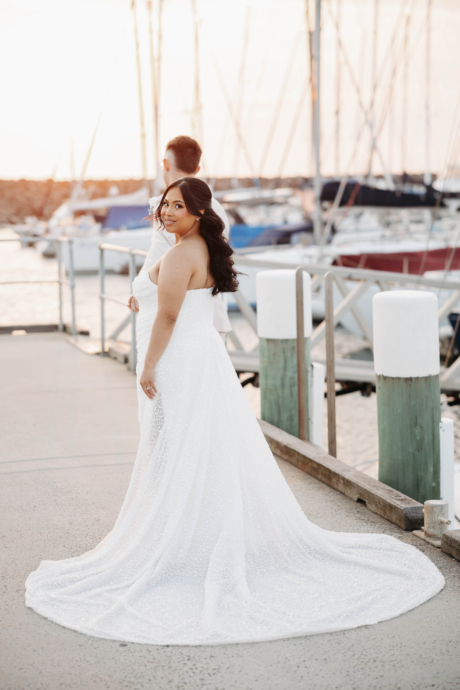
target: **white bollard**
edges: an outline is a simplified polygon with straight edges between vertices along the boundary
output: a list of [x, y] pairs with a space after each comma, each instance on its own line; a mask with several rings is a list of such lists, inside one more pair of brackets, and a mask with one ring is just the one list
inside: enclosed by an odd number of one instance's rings
[[[257, 322], [258, 326], [260, 367], [259, 380], [261, 395], [261, 418], [297, 437], [299, 432], [297, 386], [296, 294], [295, 270], [271, 270], [258, 273], [256, 277], [257, 305]], [[306, 341], [305, 352], [306, 372], [310, 370], [310, 339], [312, 328], [311, 305], [311, 280], [309, 274], [304, 272], [303, 277], [304, 301], [304, 332]], [[307, 388], [306, 426], [308, 431], [309, 408]]]
[[423, 291], [387, 291], [374, 296], [373, 301], [374, 335], [374, 353], [378, 414], [379, 448], [379, 480], [422, 503], [428, 499], [440, 499], [440, 409], [438, 307], [436, 295]]
[[455, 507], [454, 474], [454, 421], [448, 418], [441, 418], [440, 429], [440, 444], [441, 466], [441, 485], [440, 490], [442, 499], [448, 503], [448, 517], [452, 526], [455, 524]]

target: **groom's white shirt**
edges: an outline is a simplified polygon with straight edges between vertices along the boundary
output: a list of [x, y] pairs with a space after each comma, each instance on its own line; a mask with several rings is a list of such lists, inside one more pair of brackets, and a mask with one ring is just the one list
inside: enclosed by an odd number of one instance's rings
[[[159, 228], [154, 221], [153, 228], [153, 233], [151, 246], [141, 271], [148, 270], [175, 244], [175, 235]], [[221, 294], [215, 295], [214, 316], [214, 327], [221, 333], [228, 332], [232, 330], [225, 305]], [[228, 239], [230, 229], [228, 219], [224, 209], [216, 199], [212, 198], [212, 208], [219, 216], [223, 220], [225, 227], [224, 232], [224, 236]], [[151, 213], [157, 209], [162, 197], [160, 196], [149, 198]]]

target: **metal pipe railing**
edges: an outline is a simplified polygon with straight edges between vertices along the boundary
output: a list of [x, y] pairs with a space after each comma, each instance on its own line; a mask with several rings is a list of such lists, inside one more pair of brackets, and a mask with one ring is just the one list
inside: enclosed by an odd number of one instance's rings
[[105, 276], [104, 253], [103, 245], [99, 244], [100, 254], [100, 307], [101, 323], [100, 327], [101, 341], [101, 355], [104, 356], [105, 354], [105, 298], [106, 300], [105, 291]]
[[[44, 240], [57, 243], [58, 273], [57, 279], [21, 280], [0, 281], [0, 286], [5, 285], [46, 284], [58, 284], [59, 296], [59, 323], [58, 328], [61, 333], [64, 329], [63, 314], [63, 286], [69, 287], [71, 295], [71, 316], [72, 320], [71, 327], [73, 337], [77, 334], [76, 323], [75, 290], [75, 277], [74, 264], [73, 241], [71, 238], [63, 237], [56, 238], [25, 236], [10, 238], [1, 238], [0, 243], [7, 242], [22, 242], [35, 243]], [[69, 247], [69, 280], [66, 279], [65, 265], [62, 256], [62, 243], [67, 243]], [[62, 276], [62, 269], [64, 266], [64, 279]]]
[[305, 337], [304, 314], [303, 267], [298, 267], [295, 273], [296, 295], [296, 324], [297, 346], [297, 370], [298, 414], [299, 436], [300, 440], [307, 440], [306, 397], [307, 380], [305, 358]]
[[327, 399], [327, 417], [328, 439], [328, 454], [337, 457], [336, 424], [335, 374], [334, 322], [334, 315], [333, 292], [334, 276], [332, 272], [328, 272], [325, 276], [325, 313], [326, 335], [326, 377]]
[[[429, 278], [413, 274], [407, 274], [366, 269], [352, 268], [336, 266], [327, 266], [298, 261], [296, 264], [312, 275], [324, 276], [327, 272], [331, 272], [343, 279], [368, 280], [375, 282], [381, 281], [386, 282], [419, 286], [429, 288], [441, 288], [447, 290], [460, 290], [460, 280]], [[235, 252], [233, 258], [236, 265], [245, 266], [251, 266], [262, 269], [294, 269], [294, 263], [280, 260], [253, 258], [248, 255], [243, 256]]]
[[[129, 255], [128, 256], [129, 276], [131, 284], [136, 276], [136, 271], [135, 256], [147, 257], [148, 251], [136, 249], [131, 249], [127, 247], [105, 243], [99, 243], [100, 255], [100, 303], [101, 325], [101, 355], [105, 355], [106, 340], [105, 331], [105, 302], [110, 301], [126, 307], [126, 302], [120, 300], [105, 293], [105, 268], [104, 251], [112, 251]], [[130, 318], [131, 324], [131, 337], [130, 370], [135, 373], [137, 362], [136, 333], [136, 312], [131, 310]], [[121, 328], [118, 328], [113, 332], [119, 334]], [[121, 325], [125, 327], [126, 318]]]
[[[131, 310], [131, 336], [132, 344], [130, 356], [130, 367], [133, 372], [136, 370], [137, 360], [137, 354], [136, 331], [136, 313]], [[130, 252], [129, 263], [129, 272], [130, 282], [132, 286], [132, 284], [136, 276], [135, 256]]]

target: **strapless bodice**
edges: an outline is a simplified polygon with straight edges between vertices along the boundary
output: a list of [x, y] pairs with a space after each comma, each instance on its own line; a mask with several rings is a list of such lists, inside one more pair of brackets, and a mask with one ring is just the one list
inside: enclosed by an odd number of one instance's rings
[[[175, 342], [192, 337], [205, 337], [214, 331], [213, 323], [214, 309], [214, 300], [212, 294], [212, 287], [187, 291], [176, 322], [171, 340]], [[137, 335], [138, 353], [141, 358], [149, 342], [152, 326], [158, 310], [158, 286], [152, 282], [147, 271], [141, 271], [132, 284], [133, 293], [139, 304], [139, 311], [137, 321]]]

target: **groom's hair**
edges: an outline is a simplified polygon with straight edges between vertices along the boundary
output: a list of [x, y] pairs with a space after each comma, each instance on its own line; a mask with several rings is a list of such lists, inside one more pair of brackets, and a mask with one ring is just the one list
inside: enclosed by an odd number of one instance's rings
[[177, 169], [192, 176], [196, 171], [199, 165], [202, 153], [202, 149], [196, 140], [188, 136], [181, 135], [170, 140], [166, 146], [166, 151], [170, 150], [173, 152]]

